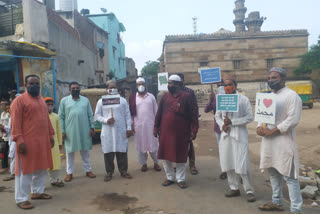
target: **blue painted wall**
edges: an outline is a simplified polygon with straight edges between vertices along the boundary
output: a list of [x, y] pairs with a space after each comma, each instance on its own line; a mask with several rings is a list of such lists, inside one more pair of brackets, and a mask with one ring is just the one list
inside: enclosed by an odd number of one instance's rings
[[124, 32], [125, 28], [123, 24], [119, 22], [115, 15], [112, 13], [107, 13], [109, 14], [88, 15], [88, 18], [101, 28], [105, 30], [108, 34], [108, 48], [109, 58], [110, 72], [114, 73], [116, 79], [123, 79], [127, 77], [126, 69], [125, 50], [125, 46], [121, 39], [120, 38], [120, 32]]

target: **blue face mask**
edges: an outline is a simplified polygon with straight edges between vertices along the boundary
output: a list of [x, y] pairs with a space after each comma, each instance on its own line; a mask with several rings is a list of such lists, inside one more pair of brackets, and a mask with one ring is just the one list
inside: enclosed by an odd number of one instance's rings
[[40, 92], [40, 86], [38, 85], [35, 85], [28, 87], [27, 90], [29, 94], [33, 97], [35, 97], [39, 96]]

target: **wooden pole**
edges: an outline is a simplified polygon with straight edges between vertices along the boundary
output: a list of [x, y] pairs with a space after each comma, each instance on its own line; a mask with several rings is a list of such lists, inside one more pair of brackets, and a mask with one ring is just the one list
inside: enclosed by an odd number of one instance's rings
[[111, 115], [113, 119], [114, 117], [113, 112], [113, 108], [111, 108]]

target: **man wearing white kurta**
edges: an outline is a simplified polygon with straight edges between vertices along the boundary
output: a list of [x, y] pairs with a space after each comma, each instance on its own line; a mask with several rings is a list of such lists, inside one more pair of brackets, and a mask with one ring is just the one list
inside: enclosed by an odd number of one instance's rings
[[[227, 172], [229, 186], [231, 190], [225, 194], [226, 197], [233, 197], [240, 196], [240, 192], [239, 188], [240, 178], [241, 177], [243, 181], [243, 186], [246, 193], [248, 202], [254, 202], [255, 200], [254, 190], [250, 170], [250, 163], [248, 147], [248, 128], [245, 126], [253, 120], [253, 116], [250, 102], [248, 98], [238, 93], [239, 99], [239, 112], [227, 112], [217, 111], [215, 118], [221, 130], [222, 130], [219, 148], [221, 168], [222, 172]], [[231, 77], [224, 79], [226, 94], [237, 94], [235, 80]]]
[[[111, 181], [114, 170], [114, 156], [116, 156], [119, 171], [122, 177], [129, 179], [133, 177], [127, 173], [128, 167], [128, 158], [127, 154], [128, 148], [128, 137], [131, 136], [131, 117], [128, 104], [124, 98], [120, 97], [120, 107], [109, 108], [105, 105], [103, 105], [102, 99], [99, 100], [96, 107], [95, 116], [95, 120], [99, 121], [102, 125], [101, 138], [101, 142], [102, 152], [104, 153], [105, 167], [107, 174], [104, 179], [106, 181]], [[112, 80], [107, 82], [107, 90], [108, 94], [113, 95], [119, 94], [116, 88], [116, 82]]]
[[148, 152], [154, 163], [154, 170], [161, 171], [157, 157], [157, 153], [159, 145], [158, 140], [153, 134], [154, 123], [158, 107], [155, 97], [150, 93], [148, 93], [145, 87], [145, 78], [140, 77], [136, 80], [138, 92], [131, 95], [129, 101], [130, 112], [132, 117], [133, 128], [135, 137], [136, 149], [138, 156], [139, 162], [141, 166], [141, 171], [144, 172], [148, 170], [147, 164]]
[[279, 211], [283, 210], [283, 199], [282, 186], [283, 179], [286, 181], [288, 188], [291, 204], [291, 213], [301, 213], [301, 209], [303, 202], [301, 195], [299, 181], [298, 182], [299, 170], [299, 161], [296, 140], [296, 132], [295, 128], [299, 122], [302, 109], [302, 103], [301, 99], [296, 93], [285, 86], [286, 75], [286, 71], [280, 68], [271, 68], [268, 80], [268, 84], [275, 96], [276, 102], [276, 112], [275, 125], [266, 124], [266, 128], [263, 124], [258, 124], [257, 131], [258, 135], [262, 136], [260, 169], [268, 169], [273, 192], [272, 197], [272, 202], [259, 207], [260, 210], [267, 211]]

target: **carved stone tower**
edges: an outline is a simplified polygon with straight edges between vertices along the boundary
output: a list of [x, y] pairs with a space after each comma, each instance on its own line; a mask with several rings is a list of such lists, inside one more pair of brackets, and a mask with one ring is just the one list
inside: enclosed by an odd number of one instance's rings
[[253, 32], [252, 33], [261, 31], [261, 27], [263, 23], [266, 18], [262, 17], [260, 17], [260, 13], [257, 11], [249, 13], [248, 17], [245, 21], [245, 25], [247, 26], [249, 32]]
[[244, 19], [245, 21], [245, 15], [247, 11], [247, 8], [245, 6], [245, 0], [236, 0], [235, 3], [235, 8], [233, 12], [234, 12], [235, 16], [235, 20], [232, 22], [234, 23], [236, 32], [241, 32], [245, 31], [245, 24]]

